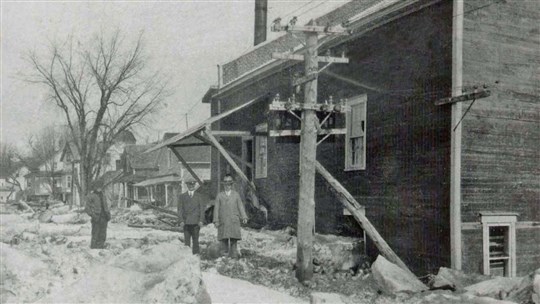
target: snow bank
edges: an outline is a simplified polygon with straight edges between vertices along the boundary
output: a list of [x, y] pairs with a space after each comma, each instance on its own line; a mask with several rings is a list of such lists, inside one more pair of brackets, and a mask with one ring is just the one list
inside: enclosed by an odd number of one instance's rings
[[406, 272], [396, 265], [390, 262], [382, 256], [380, 254], [372, 266], [373, 275], [376, 281], [383, 291], [391, 294], [399, 292], [419, 292], [429, 289], [424, 284], [415, 277]]
[[[106, 264], [95, 263], [87, 269], [80, 279], [73, 284], [60, 290], [55, 290], [45, 298], [40, 299], [40, 302], [47, 303], [162, 303], [211, 303], [202, 280], [198, 258], [192, 255], [190, 249], [177, 242], [171, 243], [163, 243], [143, 250], [129, 249], [114, 257]], [[107, 251], [93, 250], [91, 254], [95, 253], [99, 256]]]
[[88, 222], [90, 219], [89, 215], [78, 213], [68, 213], [64, 214], [53, 215], [50, 220], [54, 223], [59, 224], [80, 224]]
[[263, 286], [255, 285], [249, 282], [243, 280], [235, 279], [213, 273], [203, 272], [203, 279], [208, 292], [212, 299], [212, 303], [310, 303], [301, 299], [290, 296], [287, 294], [276, 291]]
[[40, 258], [32, 257], [17, 249], [11, 248], [7, 245], [0, 245], [0, 258], [2, 262], [0, 266], [0, 280], [2, 287], [0, 297], [3, 303], [8, 302], [31, 302], [38, 298], [40, 293], [44, 291], [48, 287], [47, 274], [48, 266]]

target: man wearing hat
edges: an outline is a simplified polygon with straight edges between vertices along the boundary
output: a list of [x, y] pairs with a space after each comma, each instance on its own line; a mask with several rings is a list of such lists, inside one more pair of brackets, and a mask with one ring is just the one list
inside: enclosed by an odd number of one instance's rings
[[105, 248], [106, 235], [108, 222], [111, 218], [111, 216], [108, 204], [103, 193], [103, 183], [100, 179], [91, 184], [91, 192], [86, 196], [85, 203], [85, 211], [91, 218], [91, 241], [90, 248], [95, 249], [100, 249]]
[[194, 254], [199, 254], [199, 229], [203, 226], [206, 203], [205, 197], [195, 191], [197, 183], [190, 175], [185, 181], [188, 190], [179, 196], [178, 203], [178, 216], [180, 220], [180, 227], [183, 227], [184, 231], [184, 241], [185, 245], [191, 247], [191, 241], [193, 241], [192, 252]]
[[222, 249], [227, 250], [230, 241], [229, 257], [236, 258], [239, 256], [237, 248], [237, 241], [241, 239], [241, 231], [240, 222], [246, 224], [248, 219], [244, 208], [244, 204], [240, 196], [236, 191], [232, 189], [234, 181], [231, 175], [228, 174], [224, 176], [222, 183], [225, 191], [220, 192], [216, 198], [214, 209], [214, 216], [213, 220], [218, 230], [218, 239], [221, 243]]

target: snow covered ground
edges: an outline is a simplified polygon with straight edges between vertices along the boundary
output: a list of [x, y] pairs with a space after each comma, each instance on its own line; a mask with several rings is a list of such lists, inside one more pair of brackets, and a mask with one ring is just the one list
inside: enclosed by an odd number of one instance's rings
[[243, 239], [239, 245], [242, 255], [240, 259], [216, 258], [209, 254], [216, 245], [216, 229], [211, 224], [201, 229], [201, 257], [196, 257], [181, 241], [183, 235], [176, 231], [165, 231], [147, 228], [132, 228], [120, 220], [119, 213], [126, 218], [136, 217], [141, 223], [155, 215], [148, 210], [138, 212], [116, 211], [117, 219], [109, 224], [106, 249], [89, 249], [90, 224], [84, 215], [66, 215], [64, 219], [73, 219], [74, 223], [39, 223], [39, 214], [0, 214], [0, 303], [24, 302], [69, 303], [257, 303], [308, 303], [313, 292], [332, 293], [344, 303], [375, 303], [379, 304], [402, 303], [453, 303], [511, 303], [507, 300], [530, 304], [534, 281], [538, 283], [534, 290], [540, 290], [540, 269], [528, 276], [520, 278], [501, 278], [477, 277], [446, 269], [441, 278], [456, 284], [458, 291], [432, 290], [419, 293], [390, 294], [380, 293], [381, 288], [365, 259], [356, 252], [359, 245], [356, 239], [333, 236], [316, 236], [314, 251], [316, 271], [310, 284], [302, 284], [296, 280], [294, 273], [296, 238], [292, 229], [273, 231], [243, 229]]
[[309, 303], [309, 301], [293, 297], [285, 293], [276, 291], [263, 286], [253, 284], [247, 281], [227, 277], [217, 273], [203, 272], [203, 280], [213, 303]]

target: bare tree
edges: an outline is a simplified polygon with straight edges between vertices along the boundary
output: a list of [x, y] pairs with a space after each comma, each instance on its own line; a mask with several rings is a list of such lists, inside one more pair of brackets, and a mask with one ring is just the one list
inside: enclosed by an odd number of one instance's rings
[[28, 78], [28, 81], [46, 86], [50, 94], [49, 98], [61, 111], [70, 131], [70, 139], [78, 150], [81, 164], [79, 178], [75, 183], [84, 196], [88, 191], [88, 185], [101, 174], [101, 169], [106, 152], [113, 143], [118, 134], [148, 122], [151, 115], [157, 112], [165, 95], [166, 84], [157, 73], [149, 73], [146, 64], [148, 60], [143, 54], [143, 46], [142, 35], [132, 44], [126, 42], [123, 36], [118, 31], [108, 38], [103, 34], [96, 36], [87, 47], [71, 37], [68, 42], [62, 45], [51, 43], [49, 55], [38, 57], [35, 52], [27, 56], [35, 73]]
[[9, 144], [0, 142], [0, 170], [5, 178], [7, 183], [11, 184], [13, 191], [8, 195], [8, 199], [11, 199], [17, 188], [22, 190], [22, 186], [18, 179], [18, 170], [21, 165], [20, 159], [20, 155], [16, 148]]

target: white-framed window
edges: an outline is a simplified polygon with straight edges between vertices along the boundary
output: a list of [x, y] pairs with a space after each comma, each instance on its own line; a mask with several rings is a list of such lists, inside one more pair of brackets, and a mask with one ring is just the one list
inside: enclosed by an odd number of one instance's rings
[[70, 189], [72, 184], [72, 179], [71, 175], [67, 175], [66, 182], [67, 180], [67, 188]]
[[[267, 167], [268, 145], [267, 136], [261, 136], [257, 135], [255, 138], [255, 178], [267, 178]], [[268, 124], [264, 123], [256, 126], [256, 133], [268, 132]]]
[[57, 187], [61, 187], [61, 178], [54, 178], [54, 186]]
[[512, 277], [516, 277], [516, 235], [515, 226], [517, 219], [517, 214], [508, 212], [482, 212], [480, 213], [483, 230], [483, 274], [490, 275]]
[[345, 171], [358, 170], [364, 170], [366, 166], [366, 126], [367, 95], [360, 95], [349, 100], [348, 104], [351, 109], [346, 115], [346, 127], [345, 160]]

